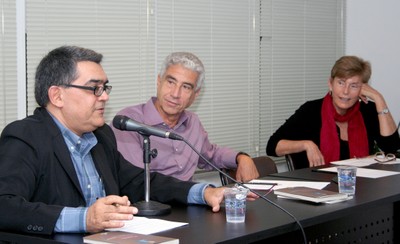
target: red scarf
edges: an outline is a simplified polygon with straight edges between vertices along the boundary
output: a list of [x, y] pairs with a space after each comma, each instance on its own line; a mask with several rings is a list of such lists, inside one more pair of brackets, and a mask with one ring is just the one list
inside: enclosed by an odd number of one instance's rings
[[320, 148], [325, 160], [325, 164], [328, 164], [333, 161], [338, 161], [340, 158], [340, 144], [335, 121], [340, 122], [348, 122], [348, 138], [350, 157], [364, 157], [369, 155], [369, 151], [367, 135], [365, 126], [360, 110], [359, 112], [360, 102], [357, 102], [354, 106], [347, 110], [346, 115], [341, 115], [337, 113], [333, 105], [333, 101], [331, 96], [329, 93], [324, 97], [321, 111], [322, 125], [320, 135]]

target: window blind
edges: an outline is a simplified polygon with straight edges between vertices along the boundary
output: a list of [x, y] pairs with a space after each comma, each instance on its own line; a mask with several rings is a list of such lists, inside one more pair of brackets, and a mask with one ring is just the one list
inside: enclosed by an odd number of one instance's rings
[[255, 25], [259, 18], [259, 8], [258, 1], [227, 0], [212, 1], [214, 0], [190, 1], [169, 0], [171, 1], [157, 1], [157, 16], [155, 28], [156, 34], [156, 43], [155, 47], [158, 66], [167, 54], [174, 51], [189, 51], [195, 53], [203, 62], [206, 72], [206, 76], [204, 85], [197, 100], [190, 109], [198, 114], [209, 135], [211, 141], [220, 145], [225, 145], [237, 150], [243, 150], [253, 154], [258, 140], [258, 85], [259, 75], [258, 46], [259, 32]]
[[103, 66], [113, 87], [106, 113], [106, 121], [111, 121], [117, 111], [126, 106], [145, 102], [156, 93], [156, 78], [161, 62], [172, 51], [190, 51], [201, 57], [206, 69], [206, 80], [200, 96], [190, 109], [200, 116], [212, 142], [247, 152], [252, 155], [265, 154], [265, 146], [269, 137], [300, 104], [309, 99], [321, 97], [327, 90], [327, 80], [330, 68], [335, 60], [343, 54], [343, 0], [329, 0], [321, 2], [316, 0], [217, 0], [166, 0], [162, 1], [146, 0], [120, 0], [116, 1], [96, 0], [79, 1], [31, 0], [26, 2], [27, 114], [32, 114], [36, 104], [33, 91], [35, 69], [39, 61], [49, 50], [62, 45], [77, 45], [91, 48], [104, 54]]
[[336, 60], [344, 54], [344, 41], [343, 18], [344, 2], [340, 0], [329, 0], [325, 1], [311, 0], [280, 0], [278, 1], [261, 1], [261, 18], [260, 25], [261, 31], [260, 56], [261, 78], [260, 89], [261, 93], [260, 104], [260, 131], [261, 139], [259, 143], [265, 147], [270, 135], [292, 115], [298, 107], [306, 101], [323, 97], [328, 90], [328, 80], [331, 68]]
[[4, 127], [5, 125], [14, 120], [17, 119], [18, 114], [17, 109], [17, 63], [16, 18], [16, 4], [14, 0], [0, 0], [0, 24], [1, 28], [0, 33], [0, 91], [1, 95], [0, 102], [0, 132]]
[[66, 44], [80, 45], [95, 49], [105, 55], [104, 67], [113, 86], [110, 101], [107, 108], [107, 120], [111, 121], [116, 112], [126, 106], [144, 102], [156, 94], [156, 79], [160, 64], [168, 53], [174, 51], [183, 50], [193, 52], [201, 58], [206, 67], [206, 83], [197, 102], [190, 109], [198, 113], [213, 142], [239, 150], [254, 151], [254, 145], [258, 140], [257, 115], [258, 85], [258, 30], [253, 23], [259, 12], [256, 1], [227, 0], [223, 1], [122, 1], [110, 3], [106, 1], [87, 1], [83, 4], [77, 0], [64, 2], [54, 1], [31, 0], [27, 4], [28, 105], [29, 113], [32, 113], [36, 105], [33, 94], [34, 74], [37, 64], [45, 53], [58, 46]]
[[76, 45], [92, 49], [103, 54], [103, 67], [113, 88], [106, 110], [107, 121], [111, 121], [116, 112], [126, 105], [140, 102], [143, 91], [144, 73], [153, 63], [148, 61], [148, 52], [146, 35], [147, 23], [147, 5], [145, 1], [117, 0], [119, 1], [91, 0], [82, 1], [78, 0], [61, 1], [41, 0], [29, 0], [27, 4], [27, 61], [28, 83], [28, 114], [32, 114], [36, 106], [33, 90], [35, 69], [43, 56], [52, 49], [63, 45]]

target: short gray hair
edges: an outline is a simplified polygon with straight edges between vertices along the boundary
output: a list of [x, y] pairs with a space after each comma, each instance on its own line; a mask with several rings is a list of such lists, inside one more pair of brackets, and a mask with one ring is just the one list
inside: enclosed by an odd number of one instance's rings
[[205, 71], [204, 66], [200, 59], [195, 55], [193, 53], [185, 52], [173, 52], [166, 57], [161, 67], [159, 74], [160, 78], [164, 76], [166, 71], [169, 67], [169, 66], [178, 64], [183, 66], [184, 67], [197, 73], [198, 74], [198, 78], [197, 78], [195, 91], [198, 91], [202, 86], [204, 82], [205, 76]]

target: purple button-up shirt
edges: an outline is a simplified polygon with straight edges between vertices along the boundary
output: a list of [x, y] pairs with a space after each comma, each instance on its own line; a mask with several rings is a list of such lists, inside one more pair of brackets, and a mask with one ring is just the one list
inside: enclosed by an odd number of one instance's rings
[[[191, 144], [206, 158], [220, 168], [237, 168], [236, 161], [237, 152], [225, 147], [220, 147], [210, 142], [207, 134], [198, 117], [195, 113], [188, 111], [184, 111], [181, 116], [177, 125], [173, 128], [169, 128], [163, 121], [154, 104], [156, 98], [152, 97], [147, 103], [133, 106], [127, 107], [120, 111], [117, 115], [124, 115], [138, 122], [176, 133], [180, 135]], [[150, 171], [154, 171], [186, 181], [191, 180], [197, 167], [208, 170], [214, 169], [196, 155], [196, 153], [184, 142], [154, 136], [150, 136], [150, 143], [151, 149], [157, 149], [158, 153], [157, 157], [151, 159], [150, 167]], [[115, 128], [111, 125], [117, 139], [118, 149], [128, 161], [139, 167], [144, 168], [143, 159], [143, 138], [139, 133], [132, 131], [122, 131]]]

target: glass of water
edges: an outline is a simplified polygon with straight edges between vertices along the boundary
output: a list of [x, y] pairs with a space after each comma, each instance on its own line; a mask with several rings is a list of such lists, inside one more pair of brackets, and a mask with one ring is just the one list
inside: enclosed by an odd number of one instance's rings
[[227, 222], [232, 223], [242, 223], [245, 221], [246, 207], [246, 198], [249, 191], [249, 190], [243, 187], [239, 186], [237, 186], [230, 188], [226, 188], [224, 192], [225, 204], [226, 218]]

